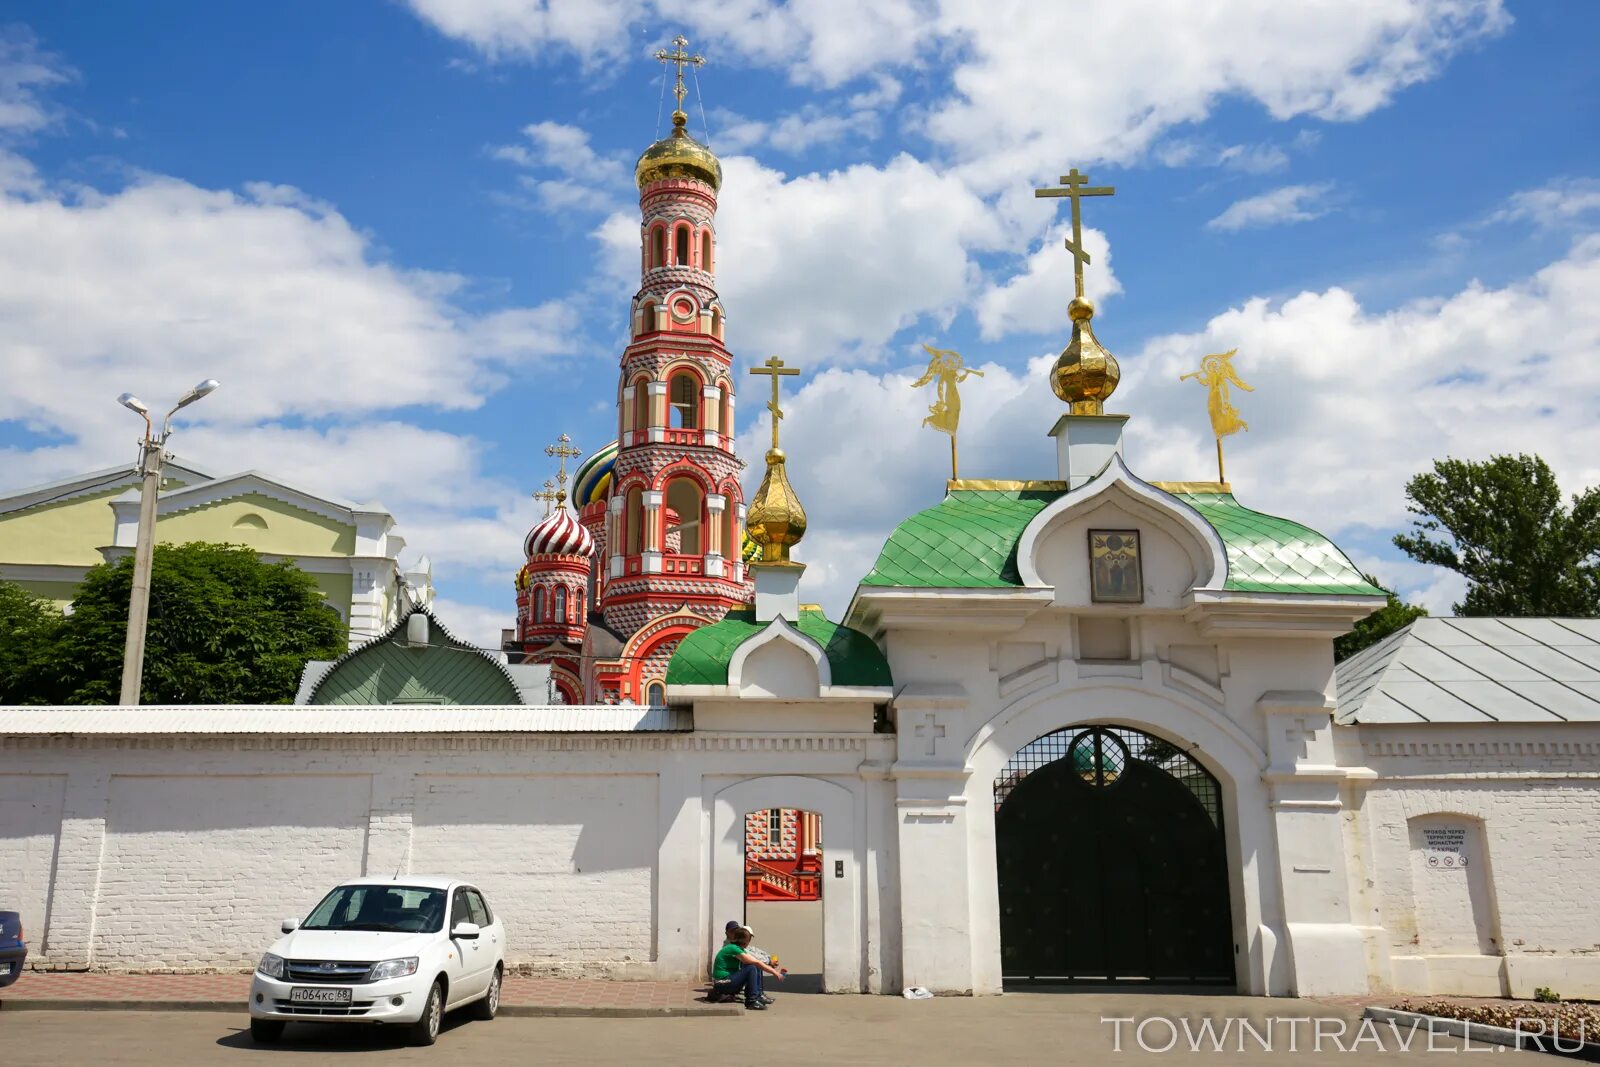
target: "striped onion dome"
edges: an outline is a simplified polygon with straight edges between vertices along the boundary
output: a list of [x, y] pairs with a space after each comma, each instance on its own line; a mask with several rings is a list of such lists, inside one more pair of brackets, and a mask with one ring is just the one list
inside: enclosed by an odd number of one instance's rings
[[612, 474], [618, 450], [618, 442], [613, 441], [601, 448], [583, 461], [574, 474], [573, 502], [580, 511], [584, 506], [607, 498], [612, 482]]
[[534, 527], [529, 533], [525, 541], [525, 553], [528, 557], [549, 554], [591, 556], [594, 550], [593, 536], [563, 505]]

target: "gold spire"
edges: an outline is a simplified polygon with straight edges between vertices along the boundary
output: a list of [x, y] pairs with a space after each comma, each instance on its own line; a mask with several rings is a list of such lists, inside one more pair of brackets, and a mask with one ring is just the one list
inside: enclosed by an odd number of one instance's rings
[[1115, 389], [1120, 379], [1120, 369], [1116, 360], [1095, 337], [1090, 324], [1095, 308], [1085, 295], [1083, 266], [1091, 262], [1090, 254], [1083, 248], [1080, 198], [1087, 196], [1109, 196], [1115, 193], [1114, 187], [1088, 187], [1088, 177], [1074, 168], [1060, 178], [1063, 188], [1035, 189], [1035, 197], [1068, 197], [1071, 202], [1072, 236], [1064, 242], [1074, 261], [1075, 296], [1067, 308], [1074, 327], [1071, 339], [1051, 370], [1051, 384], [1056, 395], [1068, 404], [1072, 415], [1104, 415], [1104, 402]]
[[1180, 381], [1194, 379], [1208, 388], [1208, 411], [1216, 442], [1219, 473], [1219, 483], [1225, 483], [1222, 438], [1248, 428], [1229, 396], [1229, 386], [1233, 385], [1248, 391], [1254, 390], [1238, 376], [1231, 362], [1238, 349], [1224, 353], [1207, 355], [1203, 358], [1200, 370], [1180, 376]]
[[710, 149], [696, 141], [687, 134], [687, 115], [682, 107], [687, 90], [683, 80], [684, 66], [701, 67], [706, 62], [703, 56], [688, 54], [687, 39], [680, 35], [673, 39], [674, 51], [659, 50], [654, 54], [659, 63], [674, 63], [677, 69], [674, 93], [677, 103], [671, 118], [673, 127], [671, 134], [650, 146], [641, 156], [636, 166], [636, 183], [641, 190], [649, 183], [665, 178], [682, 177], [696, 178], [709, 184], [719, 190], [722, 176], [720, 162]]
[[566, 498], [565, 485], [568, 479], [565, 467], [567, 459], [577, 457], [582, 454], [580, 450], [572, 446], [570, 436], [564, 433], [558, 436], [557, 443], [547, 446], [545, 450], [547, 456], [559, 458], [559, 472], [557, 476], [557, 490], [555, 496], [556, 508], [562, 507]]
[[789, 550], [803, 538], [807, 524], [804, 510], [787, 477], [785, 467], [786, 457], [779, 445], [779, 423], [783, 416], [780, 403], [780, 377], [799, 375], [799, 369], [786, 366], [780, 358], [773, 356], [761, 367], [751, 368], [751, 374], [771, 377], [772, 398], [767, 407], [772, 416], [772, 446], [766, 454], [766, 473], [746, 513], [746, 529], [750, 539], [761, 548], [759, 563], [796, 567], [801, 566], [789, 559]]

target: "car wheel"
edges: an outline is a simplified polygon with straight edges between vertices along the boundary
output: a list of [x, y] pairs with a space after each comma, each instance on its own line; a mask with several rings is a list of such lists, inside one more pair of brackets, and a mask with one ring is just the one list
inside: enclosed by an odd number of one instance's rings
[[414, 1046], [429, 1046], [435, 1044], [440, 1030], [444, 1009], [444, 992], [442, 984], [436, 981], [431, 988], [421, 1016], [411, 1027], [408, 1035], [410, 1044]]
[[250, 1022], [250, 1036], [255, 1043], [268, 1044], [277, 1042], [282, 1036], [285, 1026], [284, 1021], [252, 1018]]
[[489, 1021], [495, 1018], [497, 1013], [501, 995], [503, 972], [502, 967], [497, 965], [489, 986], [484, 996], [473, 1005], [475, 1019]]

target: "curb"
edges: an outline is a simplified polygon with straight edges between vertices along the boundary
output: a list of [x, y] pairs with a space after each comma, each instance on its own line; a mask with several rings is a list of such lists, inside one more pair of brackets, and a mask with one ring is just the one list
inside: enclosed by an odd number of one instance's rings
[[1574, 1050], [1552, 1048], [1549, 1039], [1533, 1033], [1520, 1033], [1516, 1030], [1463, 1020], [1452, 1019], [1396, 1009], [1370, 1006], [1363, 1011], [1363, 1017], [1378, 1022], [1391, 1022], [1487, 1045], [1503, 1046], [1522, 1051], [1538, 1052], [1581, 1061], [1600, 1063], [1600, 1045], [1586, 1043]]
[[[0, 1011], [216, 1012], [242, 1015], [247, 1009], [242, 1002], [205, 1000], [141, 1000], [31, 999], [0, 999]], [[619, 1019], [725, 1017], [742, 1015], [742, 1009], [736, 1004], [707, 1005], [695, 1007], [637, 1007], [569, 1005], [521, 1005], [501, 1004], [498, 1014], [504, 1017], [578, 1017]]]

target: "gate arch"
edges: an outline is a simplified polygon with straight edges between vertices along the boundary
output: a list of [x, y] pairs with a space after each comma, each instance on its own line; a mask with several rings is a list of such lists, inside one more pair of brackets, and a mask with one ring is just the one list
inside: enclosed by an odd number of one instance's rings
[[1178, 745], [1127, 725], [1087, 724], [1060, 729], [1036, 738], [1018, 750], [994, 780], [995, 841], [1000, 910], [1001, 972], [1005, 982], [1149, 981], [1235, 984], [1235, 972], [1222, 787], [1215, 777]]

